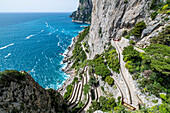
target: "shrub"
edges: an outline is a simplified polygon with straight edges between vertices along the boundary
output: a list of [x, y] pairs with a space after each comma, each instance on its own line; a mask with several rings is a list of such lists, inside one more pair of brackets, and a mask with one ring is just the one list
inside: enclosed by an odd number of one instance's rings
[[166, 14], [170, 14], [170, 10], [166, 12]]
[[77, 41], [74, 46], [74, 49], [72, 53], [73, 53], [73, 56], [69, 59], [72, 60], [70, 59], [75, 59], [74, 64], [73, 62], [72, 68], [73, 68], [80, 65], [80, 64], [78, 63], [83, 62], [85, 61], [87, 57], [85, 52], [84, 52], [82, 47], [81, 46], [81, 41], [87, 36], [89, 32], [90, 26], [88, 27], [86, 27], [83, 32], [79, 34], [79, 37]]
[[146, 26], [145, 22], [143, 21], [141, 21], [137, 23], [132, 30], [132, 35], [139, 37], [140, 37], [143, 30]]
[[158, 100], [152, 100], [153, 103], [158, 103]]
[[84, 93], [84, 95], [87, 95], [88, 94], [90, 90], [90, 86], [87, 84], [85, 84], [83, 89]]
[[72, 84], [76, 84], [74, 83], [78, 82], [78, 78], [76, 77], [74, 77], [74, 79], [72, 83]]
[[104, 93], [104, 88], [105, 87], [101, 86], [101, 89]]
[[108, 50], [105, 51], [105, 57], [107, 61], [107, 65], [114, 71], [118, 73], [119, 73], [120, 64], [118, 58], [118, 54], [116, 53], [116, 49], [112, 46], [110, 46]]
[[130, 42], [131, 45], [135, 45], [135, 43], [132, 39]]
[[73, 86], [72, 85], [68, 85], [67, 87], [67, 91], [64, 95], [64, 99], [66, 100], [70, 97], [73, 90]]
[[170, 35], [170, 26], [166, 26], [162, 32], [159, 32], [158, 36], [152, 38], [150, 42], [153, 44], [161, 44], [170, 46], [169, 33]]
[[113, 85], [114, 83], [114, 81], [112, 77], [108, 76], [105, 78], [105, 83], [106, 81], [109, 85]]
[[96, 86], [96, 85], [98, 81], [96, 80], [95, 76], [90, 76], [89, 83], [90, 86]]
[[156, 6], [156, 1], [158, 0], [152, 0], [151, 4], [150, 9], [154, 9]]
[[13, 70], [6, 70], [2, 72], [0, 72], [0, 82], [8, 82], [9, 83], [11, 81], [16, 81], [25, 80], [25, 73], [20, 73], [19, 71]]
[[98, 75], [102, 76], [103, 80], [106, 76], [110, 75], [111, 72], [110, 71], [104, 63], [104, 58], [102, 56], [98, 55], [96, 55], [94, 60], [93, 61], [94, 68], [95, 70], [95, 74]]
[[151, 16], [152, 19], [153, 21], [156, 17], [158, 13], [156, 12], [152, 13]]
[[167, 21], [169, 20], [169, 19], [168, 17], [163, 20]]
[[126, 36], [127, 34], [127, 30], [124, 30], [122, 34], [122, 36]]
[[125, 0], [124, 3], [127, 4], [128, 2], [128, 0]]
[[164, 10], [168, 9], [168, 4], [167, 4], [163, 6], [162, 9], [163, 10]]
[[130, 35], [127, 35], [123, 38], [130, 39]]

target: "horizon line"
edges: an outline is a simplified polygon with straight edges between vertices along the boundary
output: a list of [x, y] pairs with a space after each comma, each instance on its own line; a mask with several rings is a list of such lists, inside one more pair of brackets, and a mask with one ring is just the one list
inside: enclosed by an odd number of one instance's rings
[[0, 12], [1, 13], [73, 13], [71, 12]]

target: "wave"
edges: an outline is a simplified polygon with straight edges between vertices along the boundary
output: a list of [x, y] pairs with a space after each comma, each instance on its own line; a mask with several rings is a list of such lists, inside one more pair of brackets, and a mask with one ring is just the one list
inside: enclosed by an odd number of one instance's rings
[[31, 35], [25, 38], [28, 39], [36, 35]]
[[4, 57], [5, 58], [6, 58], [10, 56], [11, 54], [12, 53], [7, 53], [9, 54]]
[[46, 22], [45, 21], [46, 27], [49, 27], [48, 23]]
[[4, 49], [10, 46], [14, 45], [14, 43], [12, 43], [10, 44], [0, 48], [0, 50]]
[[42, 30], [36, 34], [31, 35], [25, 38], [28, 39], [41, 33], [45, 31], [43, 30]]

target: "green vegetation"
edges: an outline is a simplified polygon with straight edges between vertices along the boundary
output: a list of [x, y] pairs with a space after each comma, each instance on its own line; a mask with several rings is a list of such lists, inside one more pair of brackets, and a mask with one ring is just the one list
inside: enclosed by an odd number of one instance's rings
[[127, 35], [123, 38], [130, 39], [130, 35]]
[[153, 21], [156, 17], [158, 13], [156, 12], [152, 13], [151, 16], [152, 19]]
[[[170, 89], [168, 83], [170, 83], [170, 79], [168, 79], [168, 75], [170, 75], [170, 47], [165, 45], [155, 44], [154, 44], [145, 49], [146, 51], [146, 53], [139, 53], [138, 51], [134, 50], [133, 46], [129, 46], [125, 48], [124, 49], [123, 53], [124, 57], [124, 61], [126, 61], [127, 62], [125, 66], [127, 68], [128, 68], [130, 73], [133, 74], [133, 78], [138, 79], [138, 83], [140, 84], [140, 88], [143, 89], [143, 88], [145, 89], [144, 92], [148, 92], [157, 96], [159, 96], [159, 93], [163, 92], [165, 93], [169, 93]], [[140, 76], [140, 73], [143, 73], [143, 76]]]
[[76, 106], [76, 107], [72, 109], [72, 113], [77, 113], [79, 109], [80, 110], [84, 105], [84, 104], [81, 100], [78, 104], [78, 106]]
[[170, 26], [166, 26], [163, 31], [158, 34], [158, 36], [152, 38], [151, 41], [152, 44], [161, 44], [170, 46]]
[[114, 98], [107, 98], [102, 96], [99, 98], [99, 102], [94, 101], [93, 103], [92, 101], [92, 106], [89, 107], [91, 108], [87, 111], [90, 113], [93, 113], [94, 111], [99, 110], [106, 112], [111, 110], [115, 108], [114, 107], [118, 106], [117, 105], [117, 103], [116, 103]]
[[102, 55], [96, 55], [94, 59], [94, 60], [89, 61], [89, 66], [93, 67], [91, 68], [95, 70], [95, 74], [98, 75], [102, 76], [102, 77], [104, 80], [106, 76], [110, 75], [111, 72], [110, 71], [107, 67], [104, 62], [104, 57], [103, 59]]
[[107, 64], [109, 67], [110, 68], [114, 71], [118, 73], [119, 73], [120, 63], [119, 64], [118, 54], [116, 53], [116, 49], [112, 46], [110, 46], [108, 50], [106, 50], [104, 54], [107, 61]]
[[104, 88], [105, 87], [101, 86], [101, 89], [104, 93]]
[[127, 4], [128, 2], [128, 0], [125, 0], [124, 3]]
[[83, 89], [84, 93], [84, 95], [87, 95], [88, 94], [90, 90], [90, 86], [87, 84], [85, 84]]
[[86, 28], [85, 28], [83, 32], [79, 34], [79, 37], [76, 43], [75, 44], [73, 52], [73, 57], [72, 55], [71, 59], [75, 59], [74, 63], [72, 67], [73, 68], [80, 65], [80, 63], [85, 61], [87, 57], [81, 46], [81, 44], [82, 40], [86, 37], [89, 32], [90, 26]]
[[122, 34], [122, 36], [126, 36], [127, 34], [127, 30], [124, 30]]
[[105, 79], [105, 83], [106, 82], [110, 85], [114, 85], [114, 82], [113, 78], [112, 78], [109, 76], [108, 75]]
[[0, 72], [0, 82], [8, 82], [9, 84], [9, 81], [19, 81], [22, 80], [20, 81], [25, 80], [25, 74], [27, 73], [20, 73], [19, 71], [13, 70], [6, 70], [2, 72]]
[[[170, 5], [169, 1], [170, 2], [169, 0], [165, 0], [167, 1], [165, 2], [162, 0], [152, 0], [152, 2], [150, 8], [152, 10], [154, 10], [158, 13], [167, 13], [168, 15], [167, 11], [169, 11], [170, 7], [169, 3]], [[155, 12], [155, 14], [156, 14], [156, 13]]]
[[168, 17], [163, 20], [167, 21], [169, 20], [169, 19]]
[[139, 37], [140, 37], [143, 30], [146, 26], [145, 22], [143, 21], [141, 21], [137, 23], [132, 30], [132, 35]]
[[78, 82], [78, 78], [76, 77], [74, 77], [74, 79], [72, 83], [72, 84], [76, 84], [74, 83]]
[[153, 103], [158, 103], [158, 100], [152, 100]]
[[64, 95], [64, 99], [67, 100], [71, 95], [73, 90], [73, 86], [72, 85], [68, 85], [67, 87], [67, 91]]
[[95, 76], [90, 76], [90, 78], [88, 83], [92, 88], [92, 86], [96, 86], [98, 81], [96, 80]]
[[132, 39], [129, 43], [132, 45], [135, 45], [136, 44]]

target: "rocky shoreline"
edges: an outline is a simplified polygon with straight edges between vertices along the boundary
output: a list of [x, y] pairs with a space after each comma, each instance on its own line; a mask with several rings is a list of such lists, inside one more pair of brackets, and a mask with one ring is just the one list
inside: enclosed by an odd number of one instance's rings
[[[68, 51], [62, 55], [64, 56], [63, 63], [66, 63], [66, 67], [61, 70], [66, 73], [68, 76], [69, 74], [69, 78], [67, 78], [65, 82], [64, 81], [63, 85], [57, 90], [63, 97], [64, 95], [67, 90], [66, 91], [67, 86], [71, 84], [74, 78], [75, 74], [75, 70], [73, 69], [71, 69], [71, 67], [74, 62], [72, 59], [70, 62], [69, 58], [73, 55], [72, 52], [74, 50], [74, 46], [77, 41], [78, 37], [79, 38], [79, 34], [78, 36], [72, 38], [72, 42], [70, 46], [68, 47]], [[83, 29], [81, 32], [80, 30], [80, 33], [84, 31]]]
[[81, 23], [92, 24], [89, 22], [84, 21], [86, 22], [84, 22], [76, 20], [72, 20], [72, 22]]

